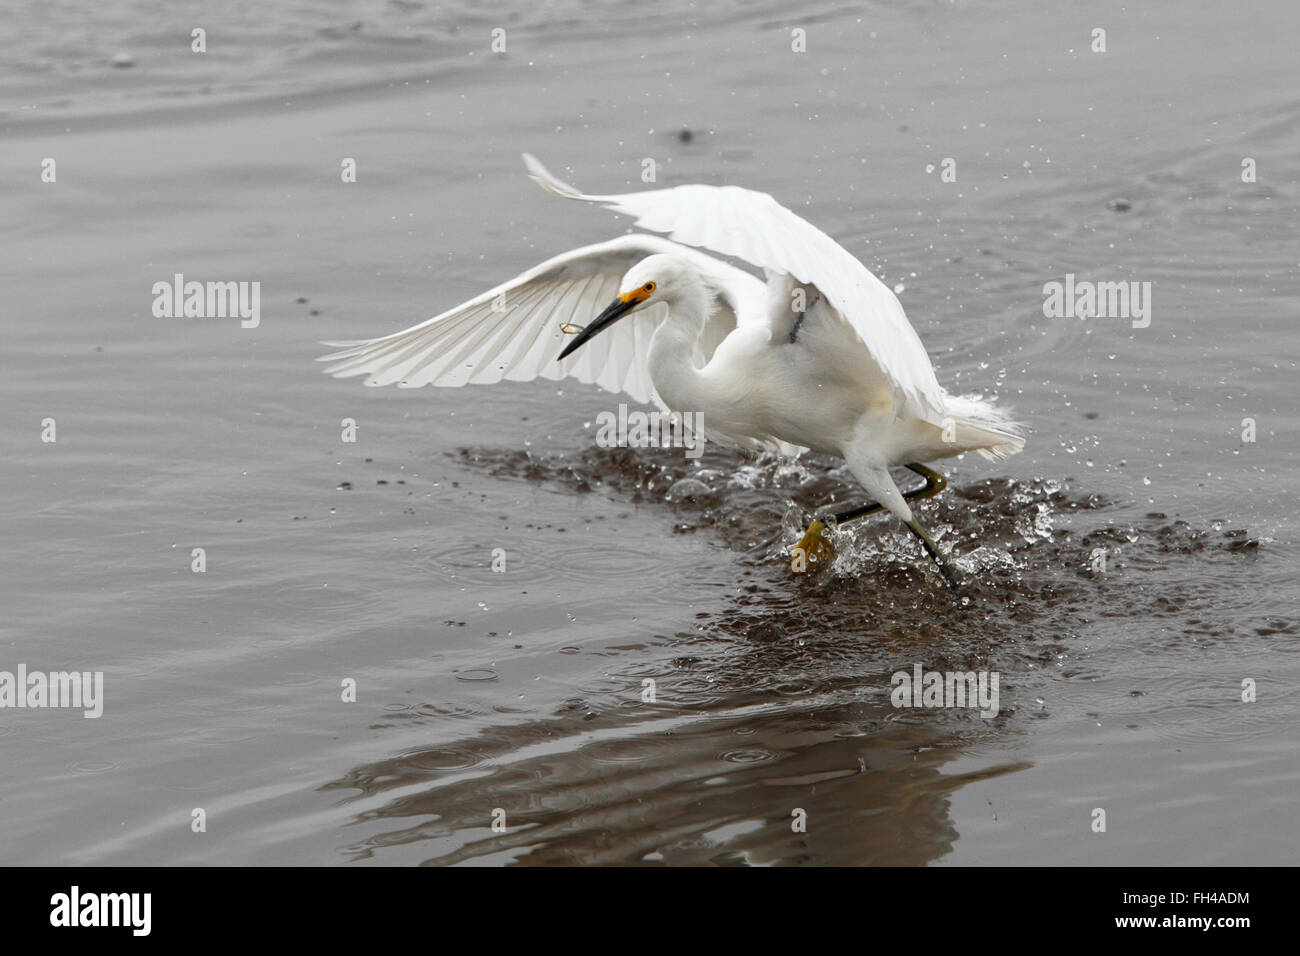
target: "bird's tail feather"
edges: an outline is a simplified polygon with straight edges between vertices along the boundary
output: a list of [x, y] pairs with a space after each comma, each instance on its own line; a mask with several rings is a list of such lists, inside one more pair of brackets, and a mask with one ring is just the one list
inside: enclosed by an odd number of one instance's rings
[[1010, 409], [1000, 408], [975, 395], [956, 396], [948, 395], [945, 399], [945, 414], [955, 425], [955, 442], [991, 461], [1001, 461], [1021, 451], [1025, 443], [1025, 427], [1011, 417]]

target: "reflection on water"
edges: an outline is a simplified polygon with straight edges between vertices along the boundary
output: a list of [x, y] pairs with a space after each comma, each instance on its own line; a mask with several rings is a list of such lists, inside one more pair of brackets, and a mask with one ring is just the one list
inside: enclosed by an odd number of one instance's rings
[[[1294, 863], [1299, 703], [1295, 304], [1300, 298], [1300, 104], [1295, 97], [1294, 2], [1272, 0], [1248, 17], [1207, 4], [827, 3], [798, 12], [773, 2], [465, 5], [349, 0], [315, 3], [21, 0], [0, 25], [16, 54], [0, 62], [5, 143], [16, 173], [3, 180], [0, 418], [0, 665], [105, 670], [104, 718], [0, 714], [0, 790], [0, 863], [332, 864], [544, 861]], [[657, 160], [660, 184], [731, 181], [770, 191], [831, 234], [890, 283], [953, 391], [993, 390], [1031, 426], [1026, 452], [1005, 463], [951, 462], [951, 489], [921, 510], [969, 579], [954, 598], [898, 523], [882, 518], [838, 529], [836, 564], [816, 579], [792, 579], [786, 553], [808, 511], [862, 496], [835, 461], [747, 461], [709, 446], [698, 468], [669, 453], [590, 449], [592, 418], [622, 399], [568, 382], [411, 391], [365, 389], [320, 375], [317, 342], [403, 328], [564, 250], [617, 235], [628, 223], [542, 195], [519, 169], [525, 148], [591, 191], [638, 189], [645, 157]], [[261, 326], [152, 317], [150, 286], [174, 275], [263, 283]], [[1045, 318], [1042, 288], [1066, 275], [1153, 284], [1151, 326]], [[890, 707], [890, 675], [914, 667], [1000, 673], [1000, 716]], [[1112, 51], [1093, 56], [1085, 41], [1103, 21]], [[1088, 828], [1099, 804], [1115, 824], [1104, 838]], [[191, 53], [190, 30], [207, 26], [209, 53]], [[496, 26], [508, 31], [508, 54], [487, 55]], [[338, 441], [343, 418], [360, 422], [357, 445]], [[57, 445], [37, 441], [44, 418], [58, 419]], [[209, 834], [190, 832], [192, 808], [208, 810]], [[358, 182], [339, 182], [341, 158], [357, 158]], [[793, 27], [808, 28], [808, 53], [791, 53]], [[202, 546], [208, 571], [191, 573], [190, 549]], [[44, 158], [57, 159], [57, 183], [37, 175]], [[929, 171], [953, 157], [955, 183]]]
[[[443, 865], [489, 856], [530, 864], [648, 863], [687, 864], [911, 864], [938, 859], [958, 836], [948, 817], [947, 795], [968, 782], [1022, 769], [1021, 765], [992, 766], [977, 773], [947, 774], [942, 769], [960, 738], [937, 734], [934, 728], [895, 720], [876, 701], [845, 701], [855, 689], [800, 693], [798, 703], [759, 693], [716, 712], [681, 704], [643, 708], [678, 715], [642, 718], [621, 714], [589, 722], [560, 718], [537, 727], [515, 727], [495, 740], [489, 732], [457, 749], [406, 753], [358, 768], [329, 787], [384, 798], [380, 807], [357, 816], [373, 835], [342, 849], [351, 859], [382, 858], [386, 846], [421, 843], [429, 864]], [[494, 833], [490, 824], [500, 807], [506, 832]], [[792, 829], [799, 810], [810, 821], [805, 831]], [[670, 700], [677, 687], [669, 682], [663, 696]]]
[[[716, 451], [707, 471], [663, 450], [592, 449], [570, 457], [539, 457], [522, 451], [462, 450], [459, 461], [494, 477], [648, 504], [679, 534], [714, 534], [741, 557], [739, 582], [724, 611], [700, 615], [694, 631], [661, 637], [633, 666], [606, 671], [602, 685], [570, 699], [548, 719], [490, 724], [462, 737], [361, 765], [324, 788], [370, 805], [353, 819], [371, 835], [341, 849], [351, 859], [380, 859], [394, 845], [418, 844], [430, 865], [479, 859], [525, 863], [916, 864], [943, 857], [958, 836], [948, 816], [948, 796], [968, 782], [1028, 768], [1022, 760], [952, 773], [943, 766], [964, 750], [1015, 734], [1043, 715], [1044, 675], [1093, 616], [1180, 616], [1197, 605], [1192, 594], [1177, 588], [1134, 586], [1132, 573], [1155, 576], [1175, 558], [1197, 557], [1231, 566], [1254, 560], [1258, 543], [1239, 530], [1203, 531], [1153, 512], [1131, 523], [1115, 523], [1099, 496], [1075, 496], [1059, 482], [994, 479], [970, 484], [921, 506], [963, 557], [971, 579], [958, 598], [945, 589], [922, 552], [884, 518], [841, 529], [838, 561], [817, 580], [791, 579], [787, 555], [797, 524], [780, 540], [763, 543], [785, 515], [856, 494], [831, 462], [761, 460], [755, 465]], [[928, 670], [997, 670], [1003, 688], [1000, 714], [986, 721], [969, 711], [908, 712], [889, 705], [890, 676], [918, 662]], [[608, 585], [626, 587], [636, 576], [614, 572]], [[792, 813], [816, 820], [805, 829], [792, 830]], [[1214, 634], [1196, 615], [1185, 626]], [[658, 586], [652, 569], [645, 569], [642, 586]], [[654, 681], [654, 702], [643, 699], [646, 680]], [[687, 475], [695, 476], [690, 495], [679, 493]], [[564, 563], [547, 561], [554, 575], [566, 574]]]

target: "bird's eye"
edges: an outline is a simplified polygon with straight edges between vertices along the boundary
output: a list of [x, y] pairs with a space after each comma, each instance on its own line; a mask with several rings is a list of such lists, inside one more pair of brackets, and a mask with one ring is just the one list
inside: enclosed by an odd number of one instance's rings
[[646, 283], [643, 287], [644, 291], [648, 293], [652, 293], [655, 289], [655, 283], [652, 281]]

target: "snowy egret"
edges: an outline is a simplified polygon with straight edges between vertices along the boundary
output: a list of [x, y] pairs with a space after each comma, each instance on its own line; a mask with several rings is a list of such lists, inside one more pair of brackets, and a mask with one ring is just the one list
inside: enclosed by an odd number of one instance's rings
[[[842, 246], [766, 194], [734, 186], [688, 185], [621, 195], [587, 196], [553, 176], [531, 155], [523, 158], [533, 180], [558, 197], [597, 204], [635, 218], [635, 226], [670, 237], [631, 234], [561, 254], [440, 315], [405, 330], [370, 340], [323, 343], [343, 349], [321, 359], [335, 377], [367, 374], [367, 385], [446, 386], [569, 376], [668, 410], [702, 416], [708, 439], [746, 448], [797, 454], [805, 449], [840, 456], [874, 502], [833, 515], [837, 523], [887, 509], [918, 537], [952, 587], [960, 580], [908, 504], [943, 491], [945, 478], [922, 463], [971, 451], [997, 461], [1023, 448], [1022, 429], [1003, 411], [979, 397], [950, 395], [939, 385], [930, 359], [893, 292]], [[829, 561], [828, 517], [815, 517], [793, 552], [792, 569], [799, 572]], [[903, 494], [889, 472], [903, 465], [927, 479], [923, 488]], [[767, 281], [694, 247], [740, 259], [763, 270]]]

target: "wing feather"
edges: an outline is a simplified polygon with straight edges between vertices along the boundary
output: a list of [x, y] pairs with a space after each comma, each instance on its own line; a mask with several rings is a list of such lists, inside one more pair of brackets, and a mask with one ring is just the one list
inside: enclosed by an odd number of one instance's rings
[[886, 376], [893, 392], [896, 414], [905, 410], [936, 423], [943, 418], [945, 396], [926, 351], [893, 291], [837, 242], [765, 193], [734, 186], [687, 185], [620, 195], [587, 195], [552, 175], [531, 155], [523, 156], [531, 177], [546, 190], [564, 198], [596, 203], [634, 218], [636, 227], [666, 234], [673, 240], [744, 260], [756, 266], [792, 276], [801, 283], [815, 287], [852, 330], [874, 364]]
[[718, 292], [719, 303], [702, 340], [709, 353], [762, 295], [762, 283], [755, 277], [705, 253], [658, 236], [632, 234], [568, 252], [548, 260], [454, 308], [410, 328], [372, 339], [323, 343], [340, 349], [320, 359], [331, 363], [324, 371], [337, 377], [366, 375], [366, 385], [449, 386], [570, 377], [608, 390], [625, 392], [638, 402], [658, 401], [646, 362], [650, 338], [665, 312], [654, 308], [642, 310], [615, 325], [562, 362], [556, 360], [566, 341], [561, 324], [587, 325], [616, 295], [623, 276], [633, 264], [652, 254], [671, 253], [692, 261]]

